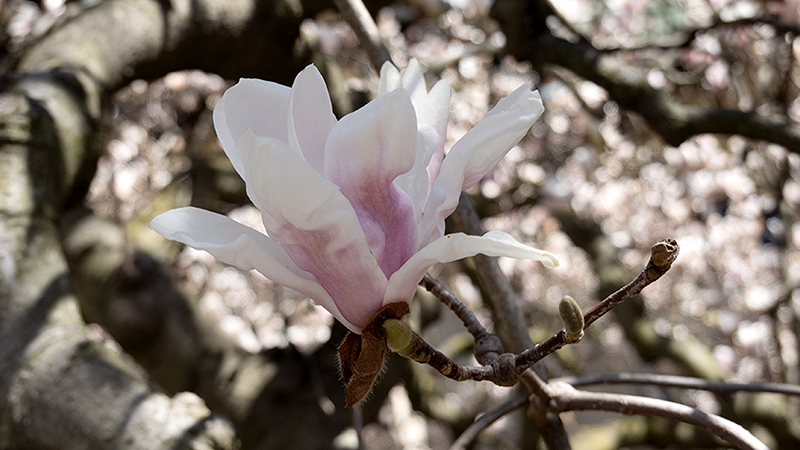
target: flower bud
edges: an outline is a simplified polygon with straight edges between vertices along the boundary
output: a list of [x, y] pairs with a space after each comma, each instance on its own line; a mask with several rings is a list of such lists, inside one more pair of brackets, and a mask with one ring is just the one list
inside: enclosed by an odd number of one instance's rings
[[414, 333], [410, 326], [401, 320], [393, 319], [387, 319], [383, 322], [383, 326], [386, 332], [387, 342], [388, 348], [397, 353], [403, 354], [403, 350], [408, 348], [413, 341]]
[[584, 319], [583, 314], [578, 304], [571, 296], [565, 295], [560, 302], [559, 307], [559, 313], [564, 324], [567, 338], [570, 342], [578, 342], [583, 337]]

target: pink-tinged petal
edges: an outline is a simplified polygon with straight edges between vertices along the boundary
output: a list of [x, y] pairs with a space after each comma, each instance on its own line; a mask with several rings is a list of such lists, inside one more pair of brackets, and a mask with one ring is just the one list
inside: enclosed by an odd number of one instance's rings
[[390, 93], [379, 97], [357, 111], [341, 119], [330, 133], [325, 151], [325, 177], [341, 187], [341, 191], [355, 209], [370, 248], [385, 274], [389, 275], [402, 265], [415, 249], [416, 227], [412, 202], [406, 193], [393, 182], [398, 176], [412, 169], [416, 157], [417, 129], [415, 113], [407, 93], [401, 88]]
[[445, 144], [451, 93], [449, 82], [441, 80], [434, 85], [430, 92], [424, 91], [424, 81], [418, 64], [413, 60], [414, 64], [410, 63], [408, 68], [403, 72], [404, 77], [410, 73], [418, 73], [421, 81], [422, 91], [410, 96], [417, 115], [418, 133], [417, 154], [413, 168], [408, 172], [400, 176], [396, 181], [401, 188], [408, 194], [414, 205], [416, 221], [420, 218], [431, 187], [439, 171], [444, 154], [443, 149]]
[[461, 191], [468, 189], [484, 177], [527, 132], [543, 111], [541, 99], [538, 92], [530, 90], [529, 84], [525, 84], [508, 96], [515, 102], [501, 100], [488, 116], [481, 121], [454, 144], [442, 163], [438, 178], [434, 180], [424, 214], [419, 229], [419, 245], [424, 246], [443, 235], [444, 231], [444, 219], [452, 213], [456, 207]]
[[381, 68], [378, 92], [378, 96], [386, 94], [402, 87], [402, 79], [399, 70], [390, 62], [385, 62]]
[[186, 207], [168, 211], [151, 220], [150, 228], [167, 238], [210, 253], [224, 263], [233, 265], [243, 270], [257, 270], [272, 281], [295, 290], [313, 299], [328, 310], [350, 329], [360, 330], [345, 319], [338, 310], [330, 296], [316, 280], [313, 275], [299, 268], [279, 244], [263, 234], [222, 215], [192, 207]]
[[520, 243], [505, 232], [493, 230], [488, 232], [482, 236], [473, 236], [460, 233], [445, 235], [423, 248], [408, 260], [405, 265], [390, 278], [383, 304], [399, 301], [408, 301], [412, 298], [417, 285], [424, 275], [428, 268], [434, 264], [454, 261], [481, 253], [490, 256], [505, 256], [522, 259], [531, 259], [540, 261], [548, 268], [558, 267], [559, 263], [556, 257], [552, 253], [530, 247]]
[[305, 157], [306, 162], [321, 174], [323, 173], [325, 143], [331, 130], [337, 122], [325, 82], [317, 68], [313, 65], [309, 65], [297, 76], [292, 87], [289, 104], [288, 129], [289, 146]]
[[407, 194], [413, 204], [415, 221], [416, 223], [421, 217], [428, 194], [430, 186], [427, 169], [430, 165], [431, 158], [437, 147], [438, 143], [442, 140], [439, 135], [432, 126], [425, 124], [420, 124], [418, 128], [418, 133], [416, 147], [416, 156], [414, 164], [411, 170], [399, 176], [395, 180], [395, 184]]
[[226, 91], [215, 107], [213, 115], [214, 126], [222, 146], [237, 172], [244, 178], [242, 158], [235, 145], [240, 136], [248, 129], [252, 130], [256, 135], [273, 137], [288, 143], [287, 124], [287, 114], [289, 102], [290, 91], [288, 87], [275, 83], [257, 79], [241, 79], [238, 83]]
[[269, 235], [282, 246], [298, 267], [313, 274], [318, 282], [328, 293], [343, 317], [356, 327], [363, 327], [382, 305], [383, 294], [387, 280], [370, 251], [356, 212], [337, 186], [320, 175], [286, 144], [271, 138], [257, 138], [251, 145], [254, 150], [246, 152], [245, 168]]

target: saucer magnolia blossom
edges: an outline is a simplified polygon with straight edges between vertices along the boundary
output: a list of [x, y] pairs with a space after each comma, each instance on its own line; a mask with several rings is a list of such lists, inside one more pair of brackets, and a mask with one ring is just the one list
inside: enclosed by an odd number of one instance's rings
[[540, 95], [526, 84], [502, 100], [444, 156], [445, 132], [449, 114], [450, 86], [446, 80], [438, 81], [428, 93], [419, 64], [414, 60], [402, 73], [389, 63], [382, 67], [378, 98], [337, 121], [323, 77], [312, 64], [298, 74], [291, 88], [258, 79], [243, 79], [224, 94], [214, 110], [214, 125], [223, 147], [238, 174], [245, 180], [248, 196], [261, 212], [267, 235], [218, 214], [190, 207], [171, 210], [155, 218], [149, 226], [164, 236], [207, 251], [220, 260], [245, 270], [254, 269], [276, 282], [301, 292], [323, 306], [356, 335], [362, 333], [382, 307], [397, 303], [406, 308], [426, 270], [435, 263], [453, 261], [479, 253], [541, 260], [549, 268], [559, 264], [552, 254], [520, 244], [505, 232], [491, 231], [482, 236], [444, 235], [444, 219], [456, 209], [460, 192], [474, 185], [524, 136], [543, 110]]

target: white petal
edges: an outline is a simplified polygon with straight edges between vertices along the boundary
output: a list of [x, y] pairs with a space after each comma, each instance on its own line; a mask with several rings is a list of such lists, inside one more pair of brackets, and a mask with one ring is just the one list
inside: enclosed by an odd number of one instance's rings
[[350, 329], [359, 330], [342, 317], [328, 293], [316, 281], [313, 275], [299, 268], [280, 245], [268, 237], [257, 231], [220, 214], [192, 207], [186, 207], [168, 211], [156, 217], [149, 223], [151, 228], [168, 239], [178, 241], [197, 249], [205, 250], [224, 263], [233, 265], [243, 270], [257, 270], [272, 281], [295, 290], [313, 299], [328, 310]]
[[381, 66], [378, 96], [383, 95], [402, 87], [402, 81], [400, 73], [396, 67], [390, 62], [386, 62]]
[[[522, 139], [544, 110], [539, 92], [530, 90], [529, 85], [523, 85], [506, 98], [501, 100], [493, 110], [453, 145], [443, 165], [442, 170], [463, 172], [463, 182], [460, 190], [465, 190], [473, 186], [491, 170], [508, 151]], [[459, 157], [448, 161], [451, 155]], [[444, 167], [451, 164], [453, 168]], [[514, 99], [512, 104], [508, 98]]]
[[409, 94], [412, 100], [415, 105], [427, 96], [427, 88], [424, 76], [418, 61], [413, 57], [409, 62], [407, 66], [402, 72], [402, 86]]
[[541, 97], [538, 91], [536, 90], [531, 91], [531, 83], [525, 83], [505, 97], [499, 100], [495, 106], [486, 114], [486, 118], [496, 114], [511, 109], [516, 103], [529, 101], [531, 97], [538, 100], [541, 104]]
[[373, 178], [394, 180], [397, 176], [406, 172], [412, 168], [415, 160], [415, 146], [417, 135], [416, 115], [407, 93], [400, 88], [370, 102], [360, 109], [342, 118], [330, 133], [325, 151], [325, 177], [340, 186], [361, 185]]
[[530, 247], [520, 243], [505, 232], [493, 230], [488, 232], [482, 236], [472, 236], [461, 233], [451, 234], [441, 237], [422, 249], [407, 261], [405, 265], [390, 278], [383, 304], [399, 301], [407, 301], [412, 297], [417, 285], [428, 268], [434, 264], [448, 262], [472, 256], [481, 253], [490, 256], [505, 256], [523, 259], [540, 260], [546, 267], [551, 268], [558, 266], [559, 262], [552, 253]]
[[244, 170], [241, 156], [236, 149], [236, 142], [247, 129], [252, 130], [256, 135], [273, 137], [288, 143], [287, 124], [287, 115], [290, 91], [288, 87], [275, 83], [257, 79], [241, 79], [238, 83], [226, 91], [215, 107], [213, 115], [214, 126], [222, 146], [237, 172], [244, 178]]
[[380, 307], [387, 279], [370, 250], [355, 210], [336, 185], [322, 177], [295, 152], [278, 140], [258, 137], [252, 145], [253, 150], [245, 152], [249, 183], [261, 209], [265, 227], [272, 238], [280, 243], [298, 267], [311, 273], [330, 295], [342, 315], [353, 325], [362, 328]]
[[415, 163], [412, 169], [398, 178], [396, 182], [410, 197], [414, 206], [417, 222], [421, 216], [432, 184], [438, 174], [444, 154], [443, 150], [446, 137], [446, 131], [449, 114], [451, 88], [447, 80], [439, 80], [430, 92], [412, 99], [417, 116], [418, 132]]
[[415, 222], [418, 222], [423, 210], [430, 186], [427, 168], [429, 167], [432, 155], [436, 151], [438, 143], [442, 140], [439, 135], [432, 126], [425, 124], [420, 124], [418, 132], [416, 147], [416, 158], [412, 169], [396, 178], [395, 182], [408, 196], [411, 200], [414, 206]]
[[323, 173], [325, 143], [331, 130], [337, 122], [325, 82], [321, 74], [314, 65], [309, 65], [297, 76], [292, 87], [290, 97], [288, 121], [289, 144], [296, 151], [301, 153], [309, 164], [319, 173]]
[[428, 190], [430, 190], [435, 180], [438, 176], [444, 156], [444, 148], [446, 137], [446, 132], [448, 123], [451, 94], [451, 89], [448, 80], [440, 80], [433, 87], [425, 99], [420, 105], [416, 105], [419, 122], [432, 126], [439, 136], [439, 139], [432, 153], [428, 163], [427, 168], [429, 183]]
[[500, 102], [492, 111], [492, 113], [481, 121], [453, 146], [442, 163], [438, 177], [433, 182], [423, 218], [419, 228], [419, 245], [425, 245], [442, 236], [444, 229], [444, 220], [456, 208], [461, 191], [468, 189], [484, 177], [527, 132], [544, 110], [538, 92], [530, 90], [527, 84], [522, 86]]
[[451, 89], [448, 81], [443, 79], [437, 82], [427, 94], [419, 101], [415, 101], [414, 97], [411, 97], [417, 112], [419, 122], [431, 125], [439, 132], [446, 128], [449, 115], [451, 95]]

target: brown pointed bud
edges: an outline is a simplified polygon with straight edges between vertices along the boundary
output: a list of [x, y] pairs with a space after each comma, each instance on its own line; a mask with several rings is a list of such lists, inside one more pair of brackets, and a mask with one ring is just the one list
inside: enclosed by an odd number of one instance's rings
[[565, 295], [560, 302], [559, 307], [559, 312], [565, 327], [567, 340], [570, 342], [579, 342], [583, 336], [584, 320], [583, 314], [578, 304], [571, 296]]

